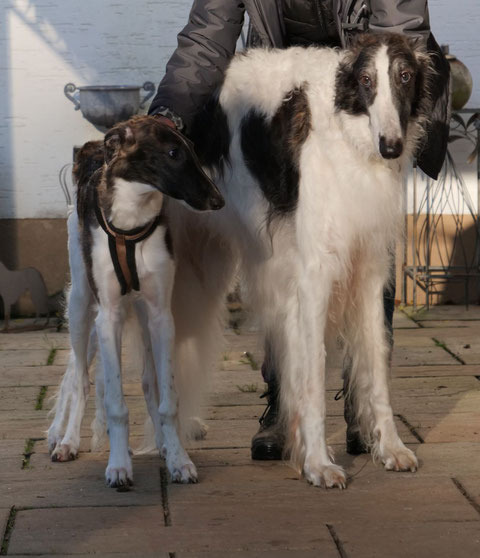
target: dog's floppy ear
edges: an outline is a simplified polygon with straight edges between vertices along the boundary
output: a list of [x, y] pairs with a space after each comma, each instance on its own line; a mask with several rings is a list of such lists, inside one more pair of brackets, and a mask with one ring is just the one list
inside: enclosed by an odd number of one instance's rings
[[[418, 66], [415, 84], [415, 96], [412, 105], [412, 115], [430, 119], [434, 104], [434, 98], [438, 98], [441, 94], [443, 86], [439, 86], [439, 73], [435, 66], [436, 62], [435, 58], [439, 55], [428, 51], [425, 44], [422, 41], [418, 41], [411, 46]], [[443, 82], [440, 77], [440, 84]]]
[[84, 144], [76, 154], [73, 170], [73, 175], [75, 183], [80, 186], [87, 184], [94, 172], [102, 166], [104, 162], [104, 147], [102, 141], [91, 141]]
[[104, 140], [105, 162], [108, 164], [123, 146], [132, 145], [135, 141], [133, 132], [131, 126], [121, 125], [117, 125], [106, 133]]

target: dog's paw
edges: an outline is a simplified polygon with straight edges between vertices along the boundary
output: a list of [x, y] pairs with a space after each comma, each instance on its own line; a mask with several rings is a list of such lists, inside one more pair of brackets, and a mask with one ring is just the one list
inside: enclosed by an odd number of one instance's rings
[[106, 470], [105, 475], [107, 485], [112, 488], [126, 488], [132, 486], [133, 482], [133, 476], [132, 469], [131, 465], [119, 466], [115, 466], [109, 465]]
[[206, 438], [209, 429], [207, 425], [203, 420], [198, 417], [191, 417], [189, 420], [189, 437], [193, 440], [202, 440]]
[[71, 444], [67, 444], [57, 443], [53, 450], [51, 453], [51, 460], [54, 462], [62, 462], [71, 461], [77, 458], [78, 452], [78, 447], [74, 446]]
[[174, 467], [170, 472], [171, 479], [173, 483], [190, 484], [194, 484], [198, 482], [198, 476], [197, 471], [195, 465], [191, 462], [190, 462], [178, 467]]
[[60, 433], [58, 429], [53, 426], [48, 430], [47, 439], [49, 454], [53, 454], [55, 450], [61, 443], [65, 435], [65, 432]]
[[418, 460], [413, 452], [402, 444], [402, 445], [392, 450], [384, 449], [381, 453], [381, 458], [386, 470], [401, 471], [408, 471], [415, 472], [418, 468]]
[[326, 465], [313, 465], [305, 463], [303, 471], [304, 476], [308, 482], [315, 486], [327, 488], [332, 488], [336, 487], [343, 489], [347, 487], [346, 475], [342, 467], [334, 464]]

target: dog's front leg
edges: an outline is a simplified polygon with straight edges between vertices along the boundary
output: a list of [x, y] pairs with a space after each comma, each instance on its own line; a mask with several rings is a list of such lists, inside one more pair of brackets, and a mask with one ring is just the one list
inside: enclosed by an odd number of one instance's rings
[[290, 411], [290, 416], [296, 430], [293, 456], [297, 455], [297, 465], [301, 467], [306, 480], [315, 486], [346, 488], [346, 477], [342, 468], [334, 464], [331, 458], [331, 452], [327, 446], [326, 439], [325, 363], [326, 359], [325, 342], [325, 329], [327, 320], [329, 296], [328, 279], [320, 276], [314, 269], [303, 269], [298, 281], [298, 309], [293, 308], [287, 334], [289, 348], [287, 358], [287, 379], [282, 386], [283, 394], [283, 401], [294, 401], [297, 408]]
[[190, 483], [197, 483], [197, 471], [180, 441], [178, 433], [178, 398], [175, 387], [174, 376], [174, 322], [169, 306], [160, 308], [149, 305], [149, 325], [160, 396], [159, 412], [163, 439], [163, 451], [167, 466], [173, 482]]
[[98, 338], [98, 344], [104, 372], [105, 388], [105, 406], [110, 446], [110, 453], [108, 465], [105, 473], [107, 484], [112, 487], [125, 486], [133, 482], [132, 463], [128, 446], [128, 411], [123, 394], [121, 368], [121, 340], [123, 317], [120, 309], [110, 310], [100, 307], [96, 322], [96, 327]]
[[366, 276], [364, 283], [369, 286], [361, 291], [357, 305], [360, 320], [358, 330], [357, 341], [353, 345], [353, 381], [354, 397], [361, 426], [367, 437], [373, 435], [373, 456], [379, 456], [387, 470], [406, 471], [416, 471], [418, 463], [414, 453], [403, 444], [397, 432], [390, 400], [389, 385], [389, 357], [390, 349], [387, 339], [383, 303], [384, 278], [373, 271]]

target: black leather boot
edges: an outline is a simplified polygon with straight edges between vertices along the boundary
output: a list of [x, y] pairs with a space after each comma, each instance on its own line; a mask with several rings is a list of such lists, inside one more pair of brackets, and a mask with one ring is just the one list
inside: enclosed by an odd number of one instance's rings
[[348, 378], [345, 374], [344, 381], [343, 395], [344, 397], [344, 417], [347, 424], [346, 439], [346, 450], [348, 454], [353, 455], [368, 453], [368, 449], [361, 437], [359, 432], [354, 410], [354, 407], [351, 394], [349, 394], [348, 387]]
[[276, 381], [272, 381], [268, 383], [268, 389], [261, 397], [267, 397], [267, 406], [259, 420], [260, 426], [259, 430], [253, 437], [251, 443], [251, 456], [253, 460], [281, 460], [283, 456], [283, 452], [285, 443], [285, 437], [282, 426], [279, 423], [278, 388]]

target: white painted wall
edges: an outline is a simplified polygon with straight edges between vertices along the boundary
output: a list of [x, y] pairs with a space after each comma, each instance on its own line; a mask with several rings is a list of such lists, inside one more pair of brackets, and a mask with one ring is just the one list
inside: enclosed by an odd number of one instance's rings
[[[140, 84], [149, 79], [157, 84], [163, 75], [165, 65], [176, 44], [176, 34], [186, 22], [192, 0], [1, 0], [0, 5], [0, 218], [23, 218], [64, 217], [65, 203], [58, 181], [58, 172], [63, 165], [71, 161], [73, 146], [101, 136], [64, 97], [63, 88], [68, 81], [77, 85], [106, 84]], [[480, 2], [476, 0], [460, 0], [453, 9], [451, 0], [430, 0], [431, 24], [440, 43], [449, 43], [452, 52], [469, 65], [475, 80], [475, 89], [470, 106], [480, 106], [480, 42], [478, 32], [480, 20]]]
[[72, 147], [101, 136], [63, 94], [64, 85], [70, 81], [77, 85], [108, 84], [143, 84], [147, 79], [157, 83], [163, 75], [166, 62], [176, 45], [176, 34], [187, 19], [191, 0], [1, 0], [0, 8], [0, 218], [12, 217], [23, 218], [64, 217], [65, 201], [58, 182], [58, 173], [61, 167], [72, 160]]

